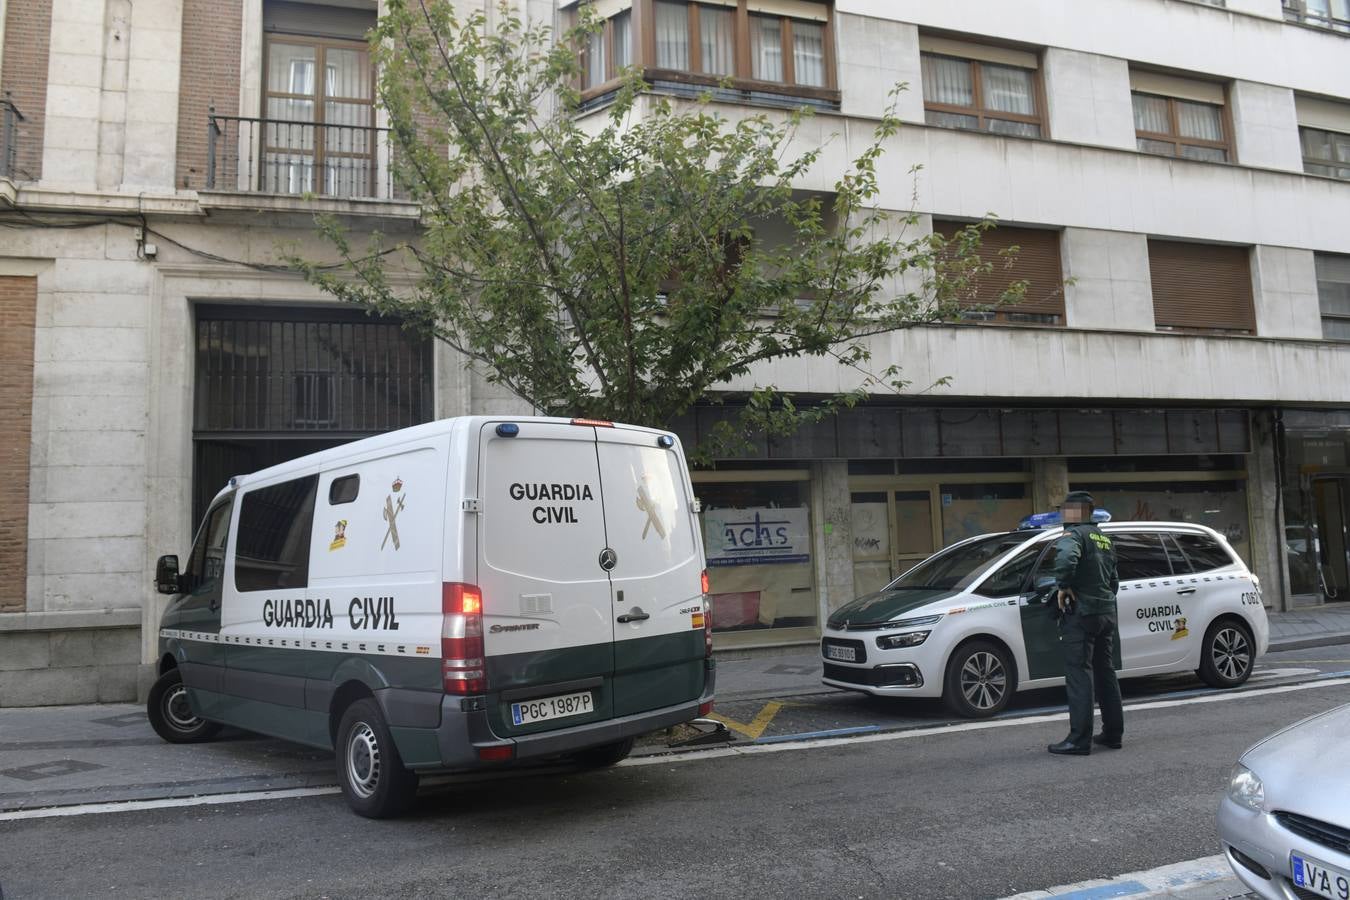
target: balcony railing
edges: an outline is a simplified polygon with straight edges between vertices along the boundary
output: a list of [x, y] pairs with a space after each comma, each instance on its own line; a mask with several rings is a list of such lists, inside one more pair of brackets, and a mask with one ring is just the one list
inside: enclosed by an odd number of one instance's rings
[[209, 115], [206, 188], [210, 190], [285, 195], [307, 195], [338, 199], [406, 199], [406, 193], [395, 186], [391, 166], [393, 146], [388, 139], [388, 129], [359, 125], [265, 119], [218, 115], [213, 112]]
[[24, 117], [7, 96], [0, 99], [0, 177], [11, 179], [24, 176], [18, 168], [19, 123], [24, 122]]

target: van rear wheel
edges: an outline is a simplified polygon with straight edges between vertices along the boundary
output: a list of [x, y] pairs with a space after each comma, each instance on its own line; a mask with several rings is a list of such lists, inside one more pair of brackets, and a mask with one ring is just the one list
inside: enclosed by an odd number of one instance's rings
[[354, 702], [345, 710], [339, 724], [335, 746], [337, 774], [342, 791], [350, 806], [357, 814], [371, 818], [383, 818], [397, 815], [406, 810], [414, 798], [419, 778], [404, 766], [379, 707], [373, 699], [362, 699]]
[[573, 755], [573, 759], [581, 765], [591, 768], [603, 768], [615, 765], [630, 755], [635, 745], [635, 738], [628, 738], [619, 741], [590, 748], [578, 752]]
[[166, 742], [180, 744], [203, 742], [211, 739], [218, 734], [222, 726], [218, 723], [201, 718], [192, 709], [179, 670], [175, 668], [166, 672], [158, 678], [150, 690], [147, 702], [147, 715], [154, 731]]

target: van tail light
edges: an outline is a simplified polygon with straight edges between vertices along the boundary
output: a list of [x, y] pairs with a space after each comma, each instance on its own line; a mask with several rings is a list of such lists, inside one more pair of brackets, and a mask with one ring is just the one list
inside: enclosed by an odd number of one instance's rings
[[462, 583], [443, 583], [443, 615], [441, 645], [443, 689], [445, 693], [466, 695], [486, 692], [487, 686], [485, 659], [482, 593], [480, 587]]
[[713, 653], [712, 616], [711, 603], [709, 593], [710, 583], [708, 574], [706, 569], [701, 572], [701, 586], [703, 597], [704, 617], [705, 658], [710, 659]]

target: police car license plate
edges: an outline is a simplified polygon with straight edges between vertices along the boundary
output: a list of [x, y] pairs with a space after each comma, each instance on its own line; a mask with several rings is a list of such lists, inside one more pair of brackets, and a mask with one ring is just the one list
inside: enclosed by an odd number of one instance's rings
[[513, 724], [518, 726], [541, 721], [585, 714], [594, 711], [592, 692], [587, 691], [510, 704]]
[[1291, 854], [1291, 864], [1294, 883], [1307, 891], [1336, 900], [1350, 900], [1350, 873], [1343, 872], [1317, 861], [1306, 858], [1296, 854]]
[[827, 658], [840, 661], [851, 662], [857, 662], [857, 653], [854, 647], [832, 645], [828, 644], [825, 647], [825, 654]]

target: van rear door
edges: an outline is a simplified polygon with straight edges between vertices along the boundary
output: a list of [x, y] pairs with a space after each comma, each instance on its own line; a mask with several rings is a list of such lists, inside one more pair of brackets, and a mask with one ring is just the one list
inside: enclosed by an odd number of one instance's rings
[[615, 665], [613, 695], [616, 717], [696, 700], [702, 693], [705, 676], [704, 610], [701, 581], [703, 557], [690, 502], [691, 493], [686, 466], [677, 441], [661, 447], [657, 433], [628, 429], [621, 427], [595, 428], [608, 544], [615, 557], [612, 571]]
[[525, 420], [484, 423], [480, 430], [478, 484], [480, 505], [478, 584], [482, 591], [489, 711], [494, 730], [501, 736], [513, 736], [584, 724], [613, 716], [612, 688], [614, 627], [610, 583], [600, 558], [606, 546], [594, 427]]

